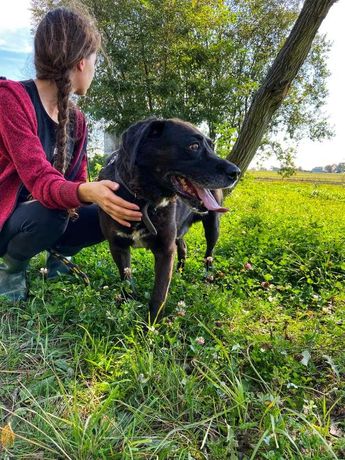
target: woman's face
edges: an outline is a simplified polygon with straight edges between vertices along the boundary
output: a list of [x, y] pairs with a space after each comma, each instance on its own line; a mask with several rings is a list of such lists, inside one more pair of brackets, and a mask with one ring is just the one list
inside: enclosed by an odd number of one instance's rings
[[93, 53], [87, 58], [83, 58], [75, 67], [72, 72], [71, 77], [73, 92], [78, 95], [85, 95], [90, 86], [94, 76], [95, 70], [95, 66], [97, 54]]

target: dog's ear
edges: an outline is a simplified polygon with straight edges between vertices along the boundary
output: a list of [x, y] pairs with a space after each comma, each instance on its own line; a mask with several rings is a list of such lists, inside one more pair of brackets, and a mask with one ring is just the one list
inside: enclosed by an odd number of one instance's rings
[[163, 130], [165, 124], [165, 120], [159, 120], [155, 118], [151, 118], [137, 123], [130, 126], [127, 131], [124, 132], [122, 136], [122, 152], [127, 156], [128, 164], [130, 170], [132, 169], [135, 163], [139, 147], [142, 141], [147, 138], [158, 137], [160, 136]]
[[157, 138], [161, 136], [163, 131], [166, 124], [166, 121], [164, 120], [156, 120], [151, 122], [148, 128], [147, 135], [148, 138]]

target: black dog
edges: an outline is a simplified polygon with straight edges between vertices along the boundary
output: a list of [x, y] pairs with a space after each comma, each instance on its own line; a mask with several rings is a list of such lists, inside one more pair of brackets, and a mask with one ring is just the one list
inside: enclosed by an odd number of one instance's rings
[[177, 119], [160, 120], [156, 119], [148, 119], [132, 125], [122, 136], [122, 143], [118, 151], [114, 152], [100, 173], [99, 178], [113, 180], [121, 185], [116, 193], [125, 199], [139, 204], [144, 219], [128, 228], [121, 225], [100, 209], [100, 224], [105, 237], [109, 242], [111, 253], [123, 280], [131, 277], [130, 264], [130, 246], [148, 248], [153, 252], [155, 259], [155, 282], [149, 305], [149, 323], [158, 320], [162, 313], [172, 274], [176, 243], [178, 250], [179, 266], [182, 268], [186, 254], [186, 248], [183, 237], [192, 223], [201, 219], [204, 225], [207, 243], [206, 259], [210, 260], [214, 246], [218, 237], [218, 212], [226, 212], [221, 206], [221, 192], [214, 189], [228, 188], [234, 186], [241, 171], [233, 164], [214, 155], [212, 142], [191, 124]]

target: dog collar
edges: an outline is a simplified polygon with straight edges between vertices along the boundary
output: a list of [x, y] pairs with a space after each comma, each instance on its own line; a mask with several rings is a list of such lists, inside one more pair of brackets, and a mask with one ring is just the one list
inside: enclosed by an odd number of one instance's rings
[[157, 235], [157, 231], [155, 227], [150, 219], [148, 215], [149, 202], [146, 202], [146, 203], [142, 209], [143, 217], [143, 221], [150, 233], [155, 236]]

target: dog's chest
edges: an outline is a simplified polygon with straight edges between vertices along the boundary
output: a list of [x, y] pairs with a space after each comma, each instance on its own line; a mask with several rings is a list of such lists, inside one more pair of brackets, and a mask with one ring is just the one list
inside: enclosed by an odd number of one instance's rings
[[[149, 231], [150, 226], [154, 228], [151, 221], [149, 226], [147, 227], [148, 223], [147, 222], [145, 227], [141, 226], [135, 230], [135, 228], [129, 233], [121, 231], [120, 229], [116, 231], [116, 236], [122, 238], [129, 240], [132, 247], [137, 248], [148, 248], [148, 237], [152, 236], [152, 232]], [[160, 202], [156, 204], [155, 208], [150, 210], [156, 218], [159, 216], [159, 210], [163, 208], [167, 208], [171, 201], [167, 198], [163, 198]], [[148, 219], [152, 218], [152, 214], [149, 218], [148, 214], [147, 217]], [[159, 217], [162, 218], [162, 216]]]
[[129, 234], [121, 231], [117, 231], [116, 234], [119, 237], [123, 238], [128, 239], [131, 241], [131, 245], [135, 248], [143, 248], [147, 247], [147, 241], [145, 240], [150, 234], [146, 228], [140, 228], [136, 230], [134, 230]]

